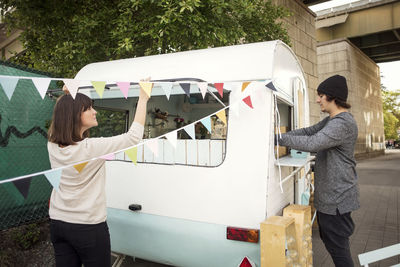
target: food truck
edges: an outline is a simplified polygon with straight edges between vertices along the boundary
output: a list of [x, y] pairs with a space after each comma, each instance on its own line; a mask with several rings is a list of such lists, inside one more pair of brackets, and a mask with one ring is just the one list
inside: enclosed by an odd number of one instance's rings
[[[295, 55], [287, 45], [280, 41], [264, 42], [141, 57], [88, 64], [79, 71], [74, 79], [92, 81], [107, 81], [102, 98], [89, 83], [80, 87], [79, 92], [86, 94], [94, 100], [95, 110], [124, 114], [125, 132], [133, 119], [139, 91], [138, 81], [149, 76], [153, 85], [145, 128], [143, 143], [137, 146], [137, 165], [124, 152], [116, 153], [115, 159], [106, 162], [107, 221], [110, 229], [112, 251], [122, 254], [176, 266], [239, 266], [245, 259], [260, 267], [260, 244], [258, 236], [261, 222], [270, 216], [282, 214], [282, 209], [292, 203], [301, 203], [308, 191], [309, 154], [274, 146], [274, 134], [309, 125], [309, 109], [306, 82], [301, 66]], [[130, 81], [128, 95], [124, 97], [118, 85], [119, 81]], [[177, 135], [176, 145], [163, 137], [175, 131]], [[206, 83], [207, 92], [204, 97], [201, 92], [200, 85]], [[195, 136], [188, 134], [187, 127], [195, 128]], [[210, 117], [210, 129], [201, 124]], [[223, 110], [226, 119], [214, 116]], [[151, 139], [153, 148], [146, 145]]]

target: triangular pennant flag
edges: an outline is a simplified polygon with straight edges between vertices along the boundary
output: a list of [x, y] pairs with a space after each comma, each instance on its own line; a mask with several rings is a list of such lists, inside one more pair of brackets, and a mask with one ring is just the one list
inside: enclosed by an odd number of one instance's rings
[[204, 99], [207, 92], [208, 85], [207, 82], [200, 82], [198, 83], [197, 84], [199, 89], [202, 95], [203, 99]]
[[76, 96], [76, 95], [78, 91], [78, 88], [80, 84], [80, 82], [79, 80], [69, 79], [64, 79], [63, 81], [65, 85], [69, 91], [74, 100]]
[[101, 99], [103, 96], [103, 95], [106, 83], [105, 81], [91, 81], [92, 84], [96, 91], [100, 97]]
[[245, 102], [249, 107], [253, 109], [251, 98], [252, 97], [248, 96], [242, 100], [244, 101], [242, 102]]
[[134, 164], [137, 165], [137, 147], [134, 147], [124, 151], [125, 153]]
[[277, 91], [277, 90], [273, 84], [272, 81], [270, 82], [265, 86], [272, 90]]
[[207, 117], [203, 118], [200, 122], [205, 126], [209, 133], [211, 133], [211, 121], [210, 117]]
[[193, 122], [192, 124], [190, 124], [188, 125], [183, 128], [188, 134], [191, 138], [195, 140], [196, 139], [195, 136], [195, 130]]
[[32, 177], [29, 178], [15, 181], [13, 183], [18, 190], [24, 198], [25, 199], [26, 199], [28, 195], [31, 182]]
[[130, 82], [116, 82], [117, 85], [120, 89], [126, 99], [127, 99], [128, 95], [129, 88], [130, 86]]
[[43, 100], [44, 98], [46, 93], [49, 85], [51, 81], [51, 79], [45, 78], [32, 78], [32, 82], [33, 82]]
[[172, 89], [173, 83], [161, 83], [161, 86], [164, 91], [167, 98], [169, 100]]
[[152, 86], [153, 88], [153, 83], [149, 82], [139, 82], [140, 87], [143, 89], [148, 96], [149, 97], [151, 96]]
[[226, 125], [227, 124], [226, 120], [226, 116], [225, 109], [222, 110], [217, 113], [216, 112], [216, 116]]
[[174, 148], [176, 148], [177, 142], [177, 131], [174, 131], [167, 133], [165, 136], [167, 139], [171, 144], [172, 146], [173, 144]]
[[88, 163], [89, 162], [85, 162], [80, 164], [74, 165], [74, 167], [79, 173], [80, 173]]
[[179, 83], [179, 84], [182, 88], [188, 97], [190, 97], [190, 83]]
[[52, 171], [48, 173], [45, 173], [45, 175], [47, 179], [56, 191], [59, 189], [59, 185], [61, 177], [62, 171], [62, 169], [57, 170], [53, 171]]
[[4, 77], [0, 77], [0, 82], [2, 86], [4, 91], [9, 99], [10, 101], [15, 90], [17, 84], [19, 80], [18, 78]]
[[115, 154], [113, 153], [109, 153], [111, 154], [104, 155], [100, 157], [99, 158], [107, 160], [114, 160], [115, 158]]
[[251, 82], [244, 82], [242, 83], [242, 87], [241, 91], [243, 92], [250, 83]]
[[215, 88], [216, 88], [219, 93], [222, 98], [223, 96], [223, 89], [224, 89], [223, 87], [224, 83], [214, 83]]
[[151, 150], [155, 157], [159, 156], [158, 155], [158, 139], [151, 139], [149, 140], [145, 143], [150, 150]]

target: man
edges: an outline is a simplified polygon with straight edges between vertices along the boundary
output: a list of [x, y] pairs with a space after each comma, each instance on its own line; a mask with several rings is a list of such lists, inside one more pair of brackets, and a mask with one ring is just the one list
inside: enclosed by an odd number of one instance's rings
[[355, 166], [354, 149], [358, 134], [358, 129], [354, 117], [347, 111], [351, 106], [347, 103], [348, 89], [345, 77], [336, 74], [322, 82], [317, 88], [318, 96], [317, 102], [320, 106], [321, 111], [330, 115], [311, 127], [295, 130], [284, 134], [277, 140], [281, 146], [288, 146], [294, 149], [309, 152], [316, 152], [315, 173], [315, 190], [314, 205], [316, 209], [320, 235], [336, 266], [354, 266], [351, 256], [349, 242], [349, 238], [354, 230], [354, 224], [350, 213], [359, 208], [357, 177]]

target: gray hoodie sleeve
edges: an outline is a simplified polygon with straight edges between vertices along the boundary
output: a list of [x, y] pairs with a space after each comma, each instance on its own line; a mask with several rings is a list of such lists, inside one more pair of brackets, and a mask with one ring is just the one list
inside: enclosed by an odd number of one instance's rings
[[[328, 148], [337, 146], [341, 144], [346, 136], [347, 130], [344, 122], [342, 118], [338, 117], [331, 118], [333, 119], [326, 118], [319, 123], [315, 125], [308, 128], [299, 129], [295, 131], [294, 135], [292, 131], [286, 134], [282, 134], [282, 138], [278, 138], [279, 145], [284, 146], [288, 146], [294, 149], [309, 152], [317, 152]], [[302, 133], [305, 135], [300, 135]]]

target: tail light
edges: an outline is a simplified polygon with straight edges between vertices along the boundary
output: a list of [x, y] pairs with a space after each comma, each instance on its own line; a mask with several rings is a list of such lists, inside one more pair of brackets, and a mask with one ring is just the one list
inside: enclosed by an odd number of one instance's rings
[[227, 239], [232, 240], [243, 241], [247, 242], [258, 243], [259, 239], [259, 230], [257, 229], [237, 228], [235, 227], [227, 227]]

